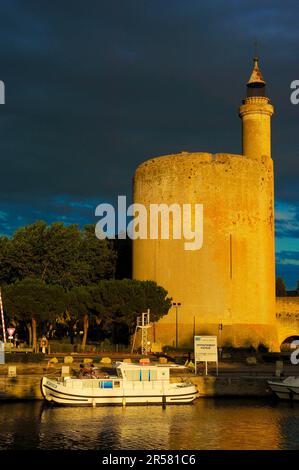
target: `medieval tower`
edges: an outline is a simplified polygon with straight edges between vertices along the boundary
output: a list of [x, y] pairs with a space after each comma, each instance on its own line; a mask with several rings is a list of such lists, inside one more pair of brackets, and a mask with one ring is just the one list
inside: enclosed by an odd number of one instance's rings
[[239, 115], [242, 121], [243, 155], [230, 154], [190, 153], [186, 152], [154, 158], [146, 161], [137, 168], [134, 178], [134, 202], [143, 204], [149, 209], [149, 204], [203, 204], [203, 244], [201, 250], [184, 250], [185, 239], [136, 239], [133, 245], [133, 275], [135, 279], [155, 281], [167, 290], [173, 301], [180, 304], [179, 311], [175, 307], [152, 328], [153, 341], [172, 346], [177, 338], [180, 347], [192, 345], [194, 334], [217, 334], [220, 326], [222, 345], [246, 346], [264, 344], [272, 350], [278, 350], [277, 335], [275, 321], [275, 265], [274, 242], [274, 197], [273, 164], [271, 156], [271, 117], [274, 111], [266, 92], [266, 85], [259, 68], [259, 60], [255, 57], [253, 70], [247, 85], [247, 95], [239, 109]]

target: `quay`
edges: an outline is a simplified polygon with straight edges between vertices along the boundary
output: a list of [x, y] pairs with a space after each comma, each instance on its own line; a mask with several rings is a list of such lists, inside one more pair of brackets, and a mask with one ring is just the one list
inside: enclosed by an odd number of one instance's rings
[[[260, 398], [272, 396], [266, 381], [276, 376], [276, 368], [275, 364], [257, 364], [253, 366], [235, 363], [230, 364], [224, 363], [219, 363], [219, 375], [216, 377], [216, 371], [211, 368], [209, 375], [195, 375], [193, 372], [186, 369], [176, 370], [171, 370], [171, 380], [176, 382], [180, 378], [192, 382], [198, 386], [199, 394], [199, 398], [215, 397], [233, 397]], [[12, 363], [0, 365], [0, 401], [33, 400], [42, 400], [42, 396], [40, 388], [41, 378], [45, 375], [56, 377], [61, 376], [63, 372], [63, 367], [68, 366], [62, 362], [50, 364], [45, 361], [42, 363]], [[293, 375], [299, 375], [298, 367], [290, 365], [286, 365], [283, 370], [284, 376]], [[104, 371], [111, 372], [112, 365], [108, 365], [96, 364]], [[80, 366], [80, 362], [75, 362], [69, 365], [70, 370], [78, 370]]]

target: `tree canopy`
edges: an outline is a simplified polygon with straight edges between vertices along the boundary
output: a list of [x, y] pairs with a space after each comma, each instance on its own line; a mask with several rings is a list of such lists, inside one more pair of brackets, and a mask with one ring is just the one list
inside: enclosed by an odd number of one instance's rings
[[88, 326], [90, 319], [94, 318], [101, 325], [101, 329], [105, 336], [112, 339], [117, 342], [120, 342], [120, 336], [125, 334], [127, 340], [129, 335], [133, 332], [136, 324], [137, 315], [138, 316], [149, 308], [151, 312], [151, 320], [155, 321], [167, 313], [171, 306], [171, 300], [167, 295], [167, 291], [152, 281], [141, 281], [125, 279], [123, 280], [102, 280], [98, 284], [84, 287], [75, 287], [69, 292], [68, 311], [71, 317], [84, 322], [84, 334], [87, 335], [86, 330]]
[[38, 221], [33, 224], [18, 229], [11, 238], [0, 237], [0, 284], [3, 288], [3, 296], [5, 312], [9, 320], [15, 324], [22, 323], [28, 329], [29, 341], [35, 349], [38, 333], [45, 333], [45, 325], [55, 331], [54, 324], [63, 324], [72, 341], [73, 330], [83, 330], [82, 345], [84, 350], [90, 325], [94, 322], [101, 331], [101, 337], [110, 339], [117, 342], [127, 342], [129, 336], [134, 330], [137, 316], [149, 308], [151, 312], [151, 320], [155, 321], [168, 312], [171, 302], [165, 290], [152, 281], [140, 281], [128, 279], [114, 279], [117, 263], [116, 247], [120, 246], [123, 251], [122, 263], [130, 257], [131, 244], [113, 243], [108, 240], [98, 240], [95, 235], [93, 225], [86, 225], [81, 231], [77, 225], [66, 226], [59, 222], [48, 225], [42, 221]]
[[60, 322], [65, 325], [69, 335], [72, 339], [73, 328], [78, 326], [77, 330], [83, 330], [82, 343], [83, 351], [86, 343], [90, 324], [96, 324], [101, 331], [100, 337], [103, 339], [107, 338], [113, 342], [127, 343], [135, 328], [137, 316], [150, 308], [151, 316], [151, 321], [155, 321], [167, 313], [171, 306], [171, 300], [167, 295], [167, 291], [152, 281], [122, 280], [102, 280], [97, 283], [86, 286], [77, 286], [67, 291], [61, 286], [49, 284], [38, 279], [28, 278], [3, 287], [3, 300], [8, 321], [16, 324], [25, 323], [28, 330], [29, 341], [35, 349], [38, 335], [44, 334], [47, 328]]
[[276, 296], [278, 297], [282, 297], [287, 296], [286, 286], [285, 285], [284, 281], [282, 277], [278, 277], [276, 281]]
[[56, 317], [64, 312], [67, 306], [67, 296], [63, 288], [57, 285], [49, 285], [38, 279], [27, 278], [5, 286], [3, 290], [3, 295], [5, 303], [5, 311], [11, 321], [17, 324], [20, 322], [26, 322], [29, 333], [29, 341], [36, 351], [37, 346], [37, 325], [46, 322], [56, 321]]
[[58, 284], [67, 289], [81, 285], [87, 285], [103, 279], [109, 279], [114, 277], [116, 264], [116, 253], [110, 240], [100, 240], [95, 237], [93, 225], [86, 225], [82, 231], [75, 225], [65, 226], [61, 221], [48, 225], [42, 221], [38, 221], [30, 225], [18, 229], [10, 240], [6, 237], [0, 237], [0, 283], [12, 283], [29, 277], [42, 280], [49, 284]]

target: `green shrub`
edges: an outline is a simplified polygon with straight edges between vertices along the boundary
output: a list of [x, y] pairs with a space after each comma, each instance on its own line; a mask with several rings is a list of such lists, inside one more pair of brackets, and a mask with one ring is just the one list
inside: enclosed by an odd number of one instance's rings
[[260, 353], [265, 353], [269, 351], [269, 349], [265, 344], [261, 343], [260, 342], [257, 348], [257, 351]]

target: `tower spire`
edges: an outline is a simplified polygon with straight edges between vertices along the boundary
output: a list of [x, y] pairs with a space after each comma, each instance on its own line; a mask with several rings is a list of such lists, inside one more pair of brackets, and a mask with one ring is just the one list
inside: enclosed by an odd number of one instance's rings
[[243, 126], [242, 136], [243, 148], [243, 155], [253, 159], [259, 159], [264, 156], [271, 157], [271, 119], [274, 109], [269, 99], [266, 95], [266, 84], [259, 67], [259, 59], [255, 55], [253, 69], [249, 80], [247, 83], [247, 96], [243, 101], [239, 111], [239, 116], [241, 117]]
[[258, 56], [255, 56], [253, 60], [254, 63], [252, 72], [250, 77], [247, 83], [247, 97], [262, 96], [266, 97], [265, 86], [266, 88], [266, 83], [259, 67], [259, 60]]
[[265, 85], [266, 83], [263, 78], [262, 74], [259, 67], [259, 60], [258, 56], [255, 56], [253, 60], [254, 61], [254, 65], [250, 78], [247, 83], [247, 85], [254, 84], [261, 84]]

